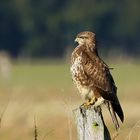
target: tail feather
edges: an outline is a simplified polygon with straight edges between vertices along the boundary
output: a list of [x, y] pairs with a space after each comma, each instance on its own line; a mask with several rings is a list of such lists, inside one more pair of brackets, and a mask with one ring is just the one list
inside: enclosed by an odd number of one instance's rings
[[107, 104], [107, 106], [109, 110], [112, 120], [117, 131], [118, 130], [119, 130], [120, 127], [119, 124], [116, 114], [110, 101], [108, 101]]
[[121, 107], [119, 101], [118, 104], [112, 103], [113, 110], [115, 111], [122, 122], [124, 122], [124, 115]]

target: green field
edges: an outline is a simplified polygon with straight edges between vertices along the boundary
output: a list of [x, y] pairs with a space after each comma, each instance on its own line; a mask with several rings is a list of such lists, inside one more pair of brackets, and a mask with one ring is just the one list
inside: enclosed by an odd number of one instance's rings
[[[2, 140], [29, 140], [34, 139], [34, 115], [36, 118], [38, 133], [38, 140], [76, 140], [76, 131], [73, 117], [72, 110], [77, 107], [82, 103], [81, 99], [76, 90], [71, 80], [71, 76], [69, 70], [69, 64], [60, 63], [47, 63], [42, 64], [12, 64], [10, 73], [9, 77], [5, 78], [0, 73], [0, 113], [1, 117], [0, 138]], [[140, 119], [140, 65], [137, 63], [127, 63], [129, 62], [120, 63], [116, 62], [116, 63], [108, 64], [115, 69], [112, 72], [114, 78], [118, 89], [118, 95], [124, 111], [125, 115], [125, 121], [123, 125], [121, 125], [121, 130], [117, 138], [119, 140], [138, 140], [140, 137], [139, 133], [140, 131], [140, 123], [138, 122]], [[115, 132], [112, 122], [109, 116], [108, 112], [104, 107], [104, 115], [106, 123], [109, 128], [112, 136]]]

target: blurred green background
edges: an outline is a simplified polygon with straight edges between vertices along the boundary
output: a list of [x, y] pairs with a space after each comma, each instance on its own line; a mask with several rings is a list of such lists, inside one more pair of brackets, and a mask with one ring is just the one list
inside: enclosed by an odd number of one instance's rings
[[140, 7], [140, 0], [125, 0], [121, 1], [119, 0], [115, 1], [111, 0], [69, 0], [39, 0], [0, 0], [0, 48], [7, 51], [14, 57], [63, 57], [69, 46], [73, 45], [73, 41], [77, 33], [85, 30], [89, 30], [95, 32], [97, 36], [98, 43], [104, 51], [104, 55], [107, 56], [110, 51], [107, 50], [116, 50], [119, 54], [131, 56], [139, 57], [140, 49], [139, 50], [140, 42]]
[[[72, 51], [75, 47], [74, 42], [75, 36], [82, 31], [89, 30], [96, 33], [98, 43], [99, 53], [108, 65], [114, 68], [111, 72], [118, 88], [118, 96], [125, 114], [125, 120], [124, 124], [121, 124], [121, 129], [116, 139], [119, 140], [139, 140], [140, 136], [140, 61], [140, 38], [140, 0], [125, 0], [121, 1], [103, 0], [42, 0], [1, 0], [0, 3], [0, 139], [3, 140], [25, 140], [34, 139], [34, 117], [36, 118], [36, 122], [38, 133], [38, 140], [77, 140], [77, 135], [72, 110], [78, 107], [82, 102], [81, 98], [78, 93], [72, 82], [69, 68], [70, 66], [70, 56]], [[110, 131], [112, 138], [115, 134], [115, 130], [112, 121], [106, 108], [103, 106], [103, 112], [105, 121]]]

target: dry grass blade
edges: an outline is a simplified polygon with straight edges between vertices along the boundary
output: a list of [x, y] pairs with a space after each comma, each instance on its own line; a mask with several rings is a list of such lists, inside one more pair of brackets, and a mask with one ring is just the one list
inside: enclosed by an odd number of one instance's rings
[[34, 140], [37, 140], [38, 138], [38, 132], [37, 128], [36, 119], [34, 115]]

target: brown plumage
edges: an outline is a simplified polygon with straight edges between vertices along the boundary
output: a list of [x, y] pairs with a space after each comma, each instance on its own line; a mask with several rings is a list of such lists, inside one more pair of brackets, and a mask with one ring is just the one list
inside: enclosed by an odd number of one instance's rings
[[99, 57], [96, 45], [96, 41], [95, 34], [91, 32], [87, 31], [78, 34], [75, 40], [79, 44], [74, 50], [71, 57], [71, 72], [73, 81], [78, 89], [83, 99], [87, 102], [84, 104], [89, 105], [99, 106], [103, 103], [104, 103], [106, 104], [110, 112], [113, 122], [115, 126], [117, 130], [119, 128], [119, 124], [116, 115], [117, 114], [122, 122], [124, 121], [124, 117], [123, 112], [118, 99], [117, 96], [117, 88], [110, 72], [110, 69], [100, 57]]

